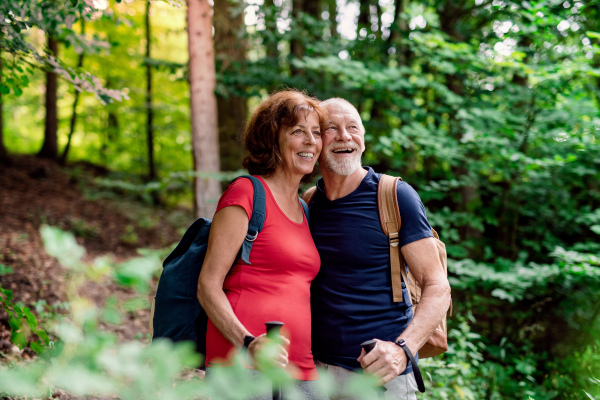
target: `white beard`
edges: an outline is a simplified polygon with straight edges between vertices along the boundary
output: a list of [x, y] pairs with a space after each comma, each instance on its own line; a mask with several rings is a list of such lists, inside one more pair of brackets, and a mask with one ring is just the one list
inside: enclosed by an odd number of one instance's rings
[[344, 158], [338, 159], [333, 156], [333, 154], [328, 151], [326, 155], [326, 168], [332, 172], [337, 175], [346, 176], [351, 175], [362, 166], [361, 159], [361, 152], [357, 150], [354, 152], [354, 156], [350, 158]]

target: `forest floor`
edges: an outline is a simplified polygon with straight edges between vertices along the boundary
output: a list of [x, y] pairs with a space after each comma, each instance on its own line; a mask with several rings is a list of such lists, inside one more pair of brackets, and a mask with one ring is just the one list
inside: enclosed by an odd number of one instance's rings
[[[19, 301], [33, 310], [54, 310], [59, 313], [66, 300], [66, 284], [69, 272], [45, 252], [40, 233], [40, 227], [45, 224], [73, 232], [79, 244], [85, 247], [88, 261], [104, 255], [110, 255], [117, 263], [136, 256], [138, 248], [166, 248], [179, 240], [181, 234], [180, 229], [188, 226], [193, 217], [191, 210], [169, 210], [149, 206], [128, 196], [104, 192], [93, 184], [94, 178], [105, 175], [108, 171], [89, 165], [80, 165], [62, 168], [52, 162], [29, 156], [16, 157], [11, 167], [0, 169], [0, 286], [13, 291], [14, 301]], [[148, 336], [149, 309], [127, 312], [125, 317], [126, 323], [118, 326], [105, 325], [100, 328], [115, 332], [122, 342]], [[135, 296], [133, 290], [120, 287], [111, 281], [97, 283], [89, 282], [78, 291], [101, 307], [110, 295], [116, 295], [119, 300], [124, 301]], [[16, 359], [26, 360], [34, 357], [35, 353], [29, 349], [21, 351], [10, 342], [11, 333], [6, 313], [0, 310], [0, 363]], [[66, 395], [59, 395], [55, 398], [72, 399]]]

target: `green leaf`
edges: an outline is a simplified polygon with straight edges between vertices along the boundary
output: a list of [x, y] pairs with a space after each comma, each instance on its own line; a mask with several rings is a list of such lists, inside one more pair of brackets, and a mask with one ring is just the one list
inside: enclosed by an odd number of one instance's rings
[[15, 318], [14, 316], [9, 318], [9, 325], [12, 331], [17, 331], [20, 329], [21, 329], [22, 324], [21, 323], [20, 318]]
[[7, 300], [12, 300], [13, 298], [12, 290], [0, 288], [0, 292], [6, 296]]
[[121, 313], [117, 310], [113, 308], [107, 308], [103, 310], [102, 315], [103, 320], [108, 324], [117, 325], [121, 324], [123, 321]]
[[29, 345], [32, 350], [39, 354], [43, 352], [44, 350], [44, 346], [41, 344], [37, 342], [31, 342]]
[[8, 95], [10, 92], [10, 87], [2, 83], [0, 83], [0, 93], [3, 95]]
[[63, 265], [70, 268], [76, 268], [80, 263], [82, 258], [85, 254], [85, 249], [81, 246], [78, 245], [74, 237], [70, 232], [66, 232], [61, 229], [44, 225], [41, 229], [41, 234], [45, 249], [48, 254], [56, 258]]
[[26, 320], [27, 324], [32, 331], [36, 331], [38, 323], [36, 318], [31, 312], [29, 308], [25, 307], [24, 309], [23, 307], [23, 313]]
[[4, 275], [11, 274], [13, 273], [13, 269], [11, 267], [1, 264], [0, 265], [0, 275]]
[[14, 332], [13, 330], [11, 337], [11, 341], [21, 350], [27, 346], [27, 340], [25, 336], [22, 332]]
[[46, 345], [48, 345], [50, 344], [50, 340], [47, 334], [44, 330], [40, 329], [39, 328], [36, 332], [36, 335], [42, 339], [44, 341]]
[[596, 399], [590, 394], [586, 391], [584, 389], [584, 393], [590, 398], [588, 399], [594, 400], [598, 400]]
[[600, 235], [600, 225], [594, 225], [590, 226], [590, 229], [595, 233]]

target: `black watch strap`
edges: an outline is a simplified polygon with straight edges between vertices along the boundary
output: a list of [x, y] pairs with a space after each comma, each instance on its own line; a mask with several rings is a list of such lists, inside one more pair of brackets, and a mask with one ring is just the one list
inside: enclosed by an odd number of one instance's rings
[[413, 371], [418, 388], [421, 393], [425, 393], [425, 388], [423, 379], [419, 368], [415, 359], [407, 345], [404, 339], [399, 339], [394, 343], [402, 348], [410, 362], [412, 366]]
[[243, 347], [247, 350], [250, 344], [255, 338], [255, 337], [250, 335], [246, 335], [243, 340]]

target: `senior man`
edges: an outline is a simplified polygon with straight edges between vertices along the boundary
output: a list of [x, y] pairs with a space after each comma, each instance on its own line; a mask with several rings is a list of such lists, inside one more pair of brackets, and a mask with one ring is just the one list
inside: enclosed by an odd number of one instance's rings
[[[399, 234], [402, 254], [413, 275], [422, 287], [422, 297], [414, 317], [407, 290], [403, 283], [403, 302], [393, 302], [390, 269], [389, 239], [381, 230], [378, 209], [377, 192], [380, 175], [370, 168], [361, 166], [361, 157], [365, 149], [364, 138], [365, 130], [357, 110], [345, 99], [333, 98], [320, 103], [329, 111], [328, 122], [322, 135], [323, 147], [319, 160], [322, 175], [310, 205], [312, 235], [321, 258], [321, 269], [311, 288], [313, 355], [318, 364], [334, 377], [340, 390], [344, 391], [344, 383], [360, 368], [377, 377], [386, 388], [385, 397], [391, 399], [416, 399], [417, 385], [405, 352], [396, 342], [403, 338], [414, 356], [428, 339], [447, 312], [450, 302], [450, 286], [439, 259], [437, 250], [422, 202], [412, 187], [404, 182], [399, 182], [397, 189], [399, 207], [402, 222]], [[378, 339], [375, 348], [367, 355], [359, 344], [370, 339]], [[351, 393], [342, 398], [352, 399]]]

